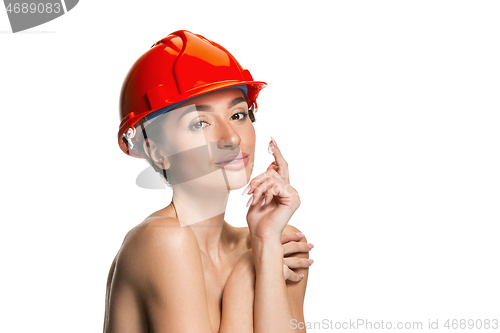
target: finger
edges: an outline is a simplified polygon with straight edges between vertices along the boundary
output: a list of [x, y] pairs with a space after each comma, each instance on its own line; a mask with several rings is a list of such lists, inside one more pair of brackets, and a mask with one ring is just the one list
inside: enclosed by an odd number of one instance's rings
[[305, 242], [289, 242], [283, 245], [284, 251], [284, 255], [286, 255], [294, 253], [305, 253], [310, 251], [311, 247]]
[[275, 158], [276, 165], [280, 168], [279, 169], [278, 173], [289, 183], [289, 175], [288, 164], [284, 158], [280, 150], [277, 145], [276, 146], [272, 140], [269, 144], [272, 148], [272, 153]]
[[286, 180], [287, 175], [284, 172], [276, 163], [276, 161], [273, 161], [267, 169], [267, 170], [271, 169], [276, 171], [276, 172]]
[[299, 241], [303, 237], [305, 236], [301, 233], [282, 233], [281, 238], [282, 245], [283, 244], [293, 241]]
[[267, 170], [272, 169], [276, 171], [280, 170], [279, 169], [279, 167], [276, 163], [276, 161], [273, 161], [269, 166], [267, 169]]
[[273, 192], [266, 192], [264, 195], [264, 199], [262, 205], [263, 206], [270, 203], [272, 200], [274, 196], [272, 193]]
[[303, 276], [302, 274], [302, 276], [295, 272], [291, 270], [284, 264], [283, 267], [284, 272], [284, 276], [285, 280], [287, 280], [295, 282], [302, 280]]
[[[275, 183], [273, 179], [269, 179], [256, 189], [257, 193], [261, 195], [257, 198], [263, 197], [264, 199], [261, 205], [263, 206], [272, 202], [273, 197], [282, 197], [287, 198], [288, 195], [282, 185], [280, 184]], [[260, 199], [256, 199], [259, 200], [260, 203]], [[282, 201], [281, 199], [280, 202]]]
[[[278, 205], [290, 206], [296, 207], [295, 210], [300, 206], [300, 198], [296, 190], [289, 184], [283, 185], [284, 180], [281, 176], [280, 179], [272, 178], [267, 180], [260, 186], [254, 190], [257, 192], [259, 201], [262, 195], [269, 195], [270, 198], [274, 197], [275, 201]], [[266, 203], [261, 205], [272, 203], [272, 198]]]
[[269, 200], [267, 203], [271, 202], [273, 196], [277, 196], [284, 192], [284, 189], [282, 185], [277, 183], [277, 180], [274, 178], [269, 178], [253, 190], [253, 198], [252, 205], [259, 203], [264, 195], [268, 196]]
[[288, 258], [284, 258], [282, 262], [290, 268], [305, 268], [309, 267], [314, 263], [314, 259], [302, 258], [294, 257], [290, 257]]
[[[253, 179], [251, 180], [249, 184], [250, 188], [247, 194], [252, 194], [254, 190], [267, 180], [267, 179], [272, 178], [282, 178], [274, 169], [270, 168], [263, 173], [257, 176]], [[285, 180], [283, 178], [283, 183], [286, 184]]]

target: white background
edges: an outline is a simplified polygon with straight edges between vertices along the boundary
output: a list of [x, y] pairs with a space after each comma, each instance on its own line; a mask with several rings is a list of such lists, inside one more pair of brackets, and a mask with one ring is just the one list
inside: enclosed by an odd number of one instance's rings
[[[146, 162], [126, 156], [117, 146], [118, 102], [122, 81], [135, 60], [157, 41], [176, 30], [187, 29], [225, 46], [255, 78], [269, 84], [260, 94], [256, 124], [257, 140], [255, 177], [273, 161], [266, 148], [272, 135], [289, 163], [291, 183], [301, 194], [302, 204], [291, 221], [315, 246], [310, 255], [315, 261], [310, 270], [305, 303], [305, 321], [366, 319], [375, 322], [422, 321], [427, 328], [428, 319], [438, 320], [441, 327], [446, 319], [500, 319], [499, 223], [500, 219], [500, 43], [500, 4], [495, 1], [223, 1], [84, 1], [62, 17], [24, 32], [12, 34], [6, 13], [0, 10], [0, 112], [2, 116], [1, 215], [0, 332], [101, 332], [103, 322], [106, 278], [111, 263], [127, 231], [170, 202], [170, 190], [145, 190], [135, 185], [135, 177], [147, 166]], [[236, 226], [245, 226], [246, 201], [237, 190], [231, 194], [226, 221]]]

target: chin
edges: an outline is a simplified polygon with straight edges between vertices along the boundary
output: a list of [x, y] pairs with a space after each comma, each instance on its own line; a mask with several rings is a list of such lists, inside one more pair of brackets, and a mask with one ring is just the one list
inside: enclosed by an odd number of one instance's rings
[[225, 172], [225, 174], [227, 181], [228, 190], [236, 190], [245, 187], [246, 185], [249, 181], [249, 175], [248, 177], [246, 167], [245, 169], [237, 170], [238, 171], [233, 170], [229, 170]]

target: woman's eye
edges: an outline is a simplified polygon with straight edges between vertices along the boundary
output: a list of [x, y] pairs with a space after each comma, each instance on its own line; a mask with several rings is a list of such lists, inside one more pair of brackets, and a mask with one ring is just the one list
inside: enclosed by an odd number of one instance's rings
[[[239, 112], [235, 114], [231, 117], [236, 120], [241, 120], [245, 119], [248, 115], [248, 112]], [[237, 118], [233, 118], [238, 115], [239, 115], [241, 115]]]
[[190, 126], [190, 130], [194, 131], [202, 129], [204, 127], [206, 127], [202, 125], [205, 124], [209, 125], [208, 124], [208, 123], [204, 121], [199, 121], [194, 123]]

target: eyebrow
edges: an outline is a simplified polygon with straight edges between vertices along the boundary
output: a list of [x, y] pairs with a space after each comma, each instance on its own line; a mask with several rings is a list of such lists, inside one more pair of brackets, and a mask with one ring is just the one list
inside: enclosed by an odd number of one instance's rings
[[[212, 107], [208, 105], [195, 105], [194, 104], [195, 108], [191, 107], [187, 108], [179, 118], [179, 120], [185, 115], [191, 112], [196, 111], [213, 111]], [[238, 97], [229, 102], [227, 108], [230, 108], [238, 104], [243, 102], [247, 102], [246, 98], [242, 97]]]

